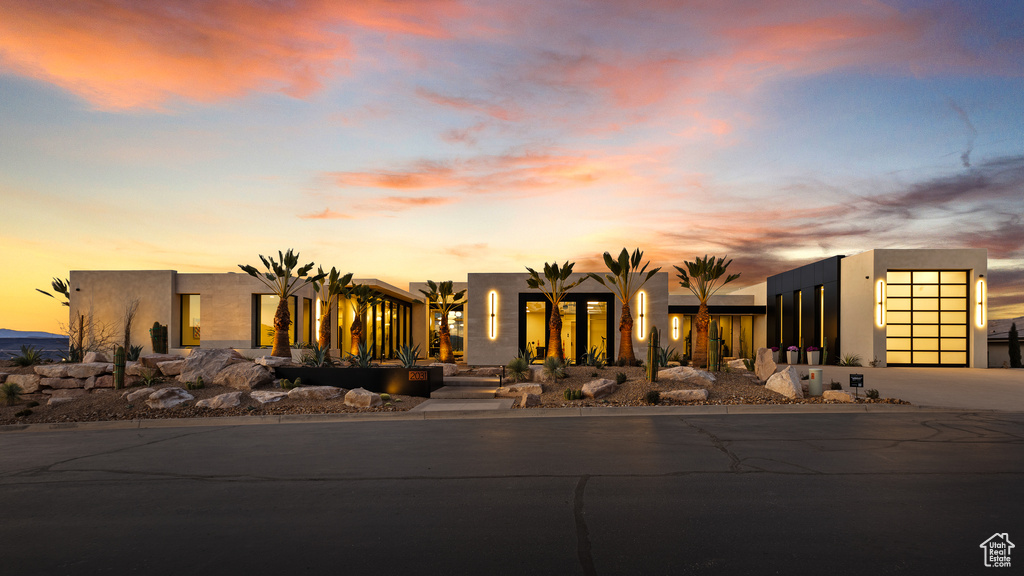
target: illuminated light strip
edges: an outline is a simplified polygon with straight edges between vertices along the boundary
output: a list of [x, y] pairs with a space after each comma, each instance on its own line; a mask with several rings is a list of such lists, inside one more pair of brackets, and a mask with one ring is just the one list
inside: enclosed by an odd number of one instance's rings
[[674, 316], [672, 323], [672, 340], [679, 340], [679, 318]]
[[639, 328], [638, 340], [645, 340], [645, 291], [638, 291], [638, 330]]
[[986, 320], [985, 317], [985, 280], [979, 279], [976, 285], [976, 325], [980, 328], [984, 328]]
[[497, 333], [496, 310], [497, 312], [496, 300], [497, 292], [492, 290], [489, 294], [489, 303], [490, 307], [489, 314], [490, 319], [489, 338], [493, 341], [496, 337]]
[[886, 311], [885, 280], [879, 280], [876, 289], [876, 320], [878, 327], [886, 327]]

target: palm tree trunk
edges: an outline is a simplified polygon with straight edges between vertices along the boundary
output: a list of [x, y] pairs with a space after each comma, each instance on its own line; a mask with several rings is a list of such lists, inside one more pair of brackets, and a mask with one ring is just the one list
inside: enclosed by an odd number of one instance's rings
[[288, 305], [287, 298], [281, 298], [274, 317], [274, 344], [270, 356], [291, 358], [290, 342], [289, 335], [289, 328], [291, 324], [290, 313], [288, 309]]
[[441, 363], [454, 363], [455, 361], [451, 343], [450, 332], [446, 318], [442, 318], [442, 323], [438, 330], [439, 334], [439, 358]]
[[557, 305], [553, 305], [551, 315], [549, 321], [549, 333], [550, 331], [546, 356], [550, 357], [553, 356], [560, 360], [564, 360], [564, 353], [562, 347], [561, 337], [562, 321], [560, 311]]
[[322, 349], [330, 349], [332, 329], [330, 322], [330, 311], [328, 306], [328, 310], [322, 312], [320, 319], [320, 322], [318, 338], [318, 346]]
[[702, 367], [707, 368], [708, 336], [708, 330], [710, 319], [706, 303], [701, 303], [695, 321], [695, 329], [696, 333], [691, 342], [693, 353], [692, 365], [696, 367]]
[[620, 318], [619, 328], [620, 336], [619, 352], [617, 359], [625, 362], [626, 365], [631, 366], [637, 364], [633, 347], [632, 337], [633, 321], [629, 304], [623, 302]]
[[354, 318], [350, 329], [351, 339], [351, 347], [350, 354], [358, 354], [359, 343], [362, 343], [363, 337], [363, 328], [362, 315], [357, 312]]

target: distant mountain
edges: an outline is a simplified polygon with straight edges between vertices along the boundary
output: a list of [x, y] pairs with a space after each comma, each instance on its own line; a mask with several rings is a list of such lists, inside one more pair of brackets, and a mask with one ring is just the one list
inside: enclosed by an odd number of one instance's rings
[[56, 334], [44, 332], [24, 331], [5, 329], [0, 328], [0, 338], [20, 338], [24, 339], [47, 338], [66, 338], [65, 335]]

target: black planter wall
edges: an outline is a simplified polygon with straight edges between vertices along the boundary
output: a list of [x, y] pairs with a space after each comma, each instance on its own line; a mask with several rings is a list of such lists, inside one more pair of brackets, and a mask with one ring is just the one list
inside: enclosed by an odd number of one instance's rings
[[300, 377], [303, 385], [324, 386], [333, 386], [348, 389], [363, 388], [372, 392], [424, 397], [429, 398], [431, 392], [443, 386], [443, 367], [427, 367], [411, 369], [396, 367], [366, 368], [318, 368], [306, 367], [288, 368], [282, 367], [274, 369], [277, 377], [292, 380]]

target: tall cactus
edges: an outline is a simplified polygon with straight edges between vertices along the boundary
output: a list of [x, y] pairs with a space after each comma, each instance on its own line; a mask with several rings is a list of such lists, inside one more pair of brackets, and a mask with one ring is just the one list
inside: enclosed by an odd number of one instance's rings
[[645, 368], [647, 380], [653, 383], [657, 381], [660, 363], [660, 334], [657, 328], [652, 326], [648, 339], [648, 346], [646, 363]]
[[123, 346], [117, 346], [114, 353], [114, 368], [113, 372], [115, 389], [121, 389], [125, 387], [125, 376], [126, 354]]
[[151, 340], [152, 346], [154, 353], [165, 354], [168, 352], [168, 334], [166, 325], [162, 325], [158, 322], [154, 322], [153, 326], [150, 330]]
[[709, 325], [708, 331], [707, 364], [707, 369], [716, 371], [720, 371], [721, 353], [721, 343], [718, 323], [716, 320], [712, 320]]

